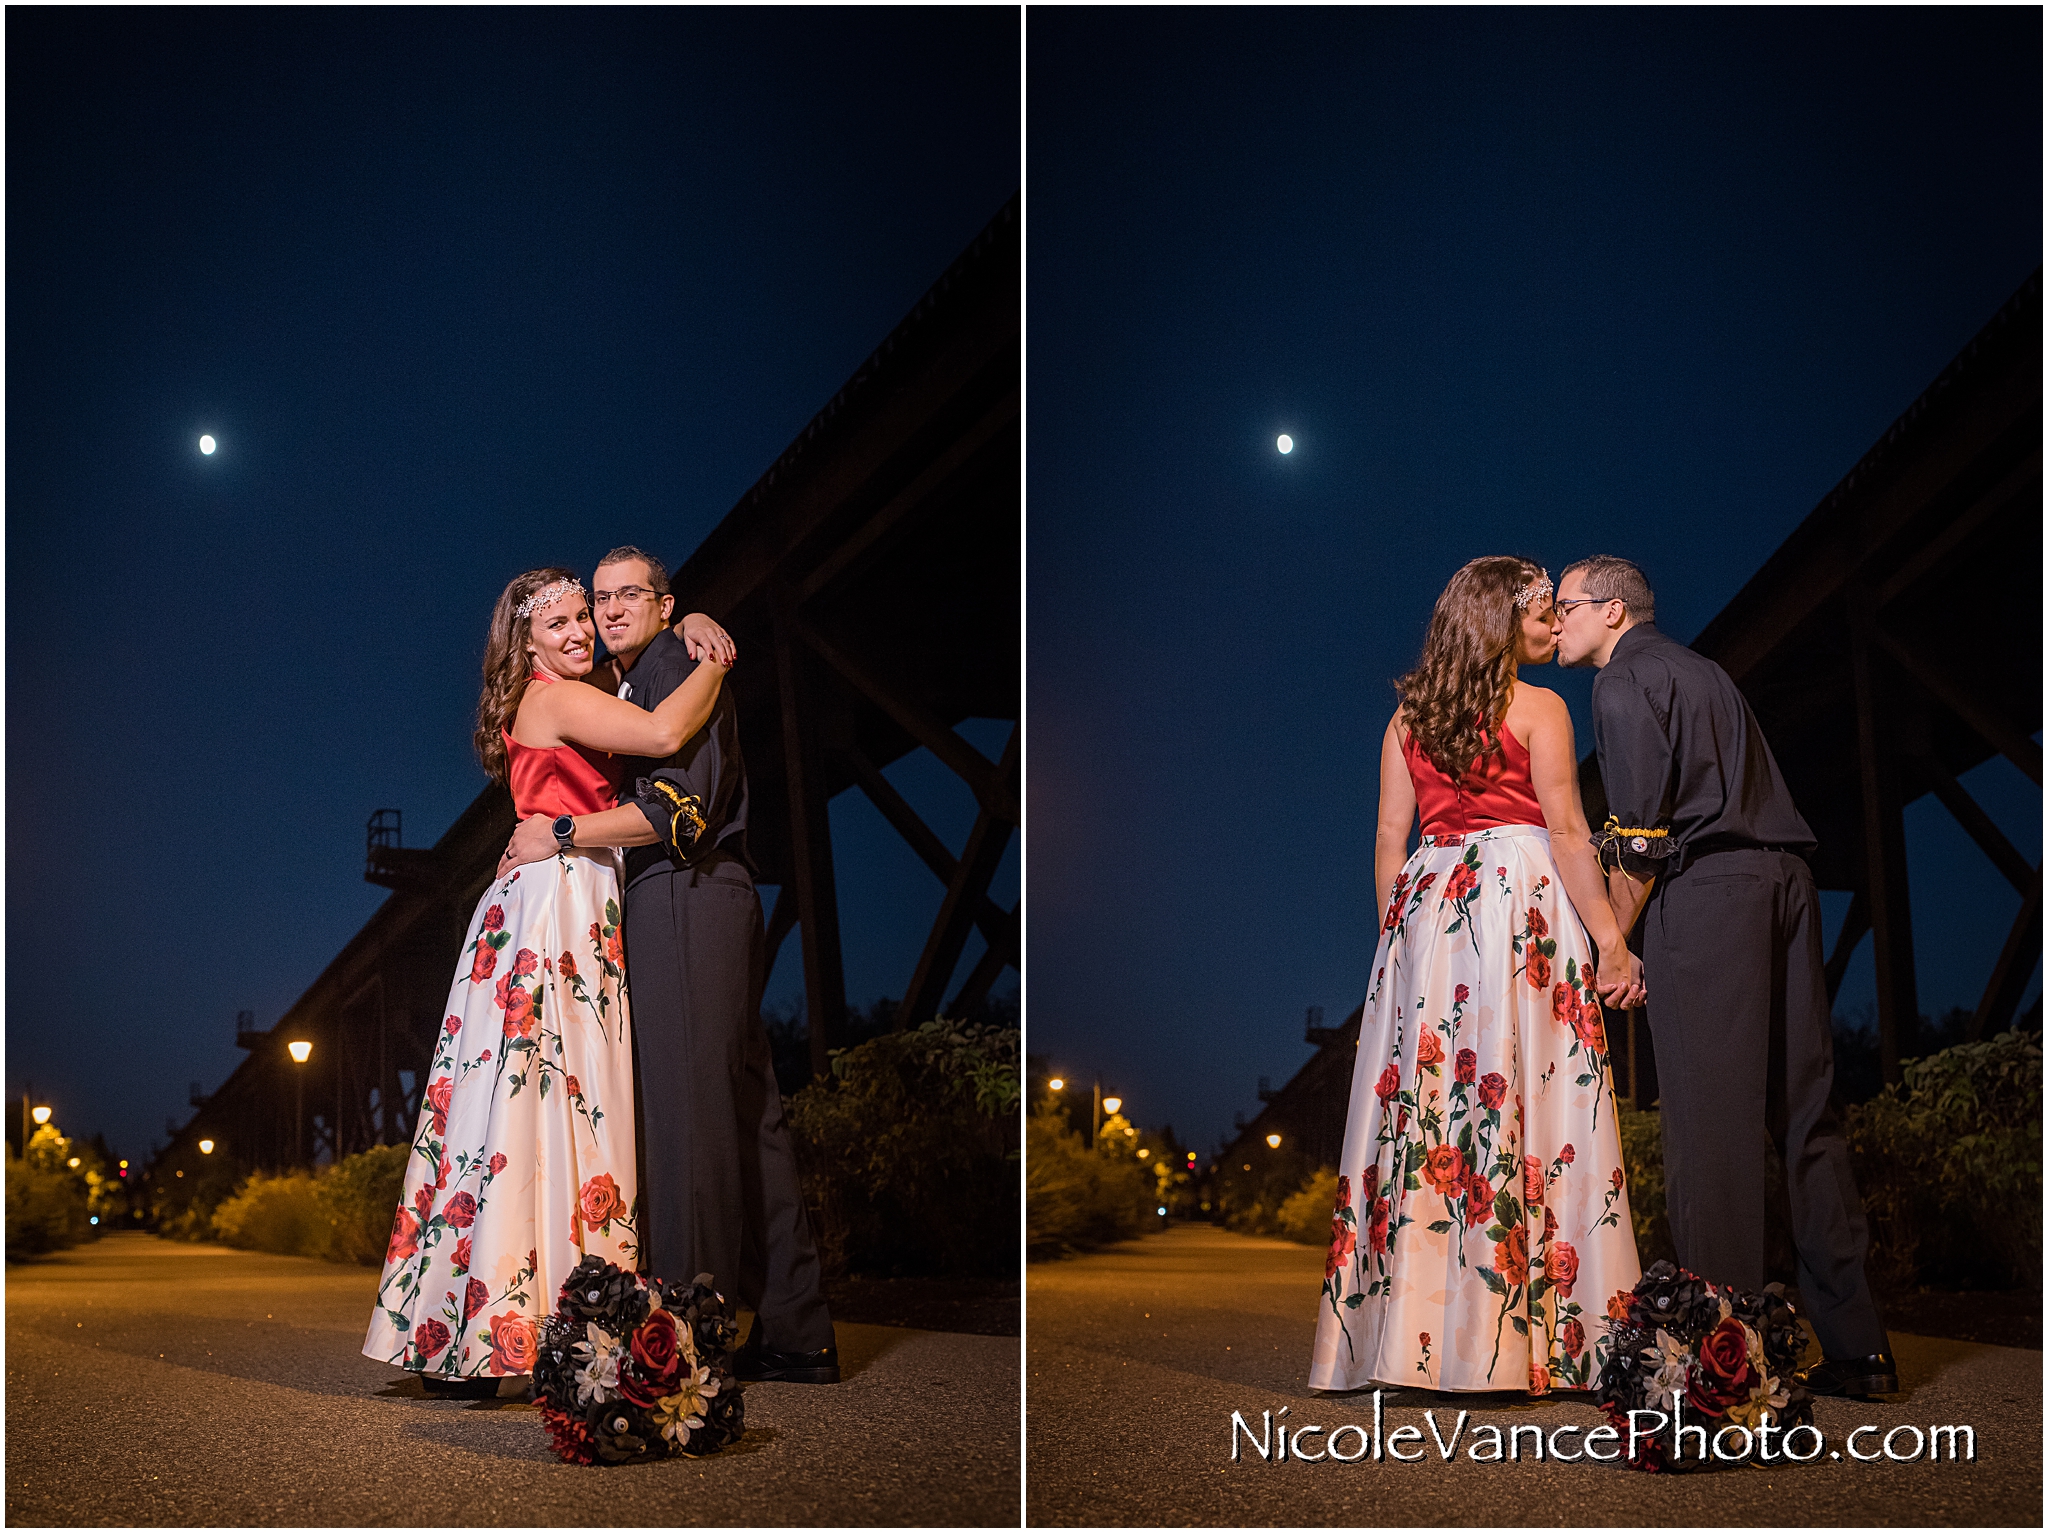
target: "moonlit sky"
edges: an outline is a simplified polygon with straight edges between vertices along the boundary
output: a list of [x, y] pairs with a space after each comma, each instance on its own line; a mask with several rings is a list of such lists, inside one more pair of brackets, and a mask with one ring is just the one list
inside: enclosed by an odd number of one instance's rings
[[[2041, 262], [2041, 15], [2037, 9], [1104, 10], [1052, 8], [1031, 12], [1028, 146], [1030, 1049], [1058, 1071], [1124, 1093], [1127, 1114], [1206, 1149], [1307, 1058], [1303, 1011], [1320, 1004], [1333, 1025], [1363, 997], [1376, 935], [1372, 858], [1379, 739], [1442, 583], [1470, 556], [1528, 551], [1551, 567], [1603, 550], [1637, 557], [1657, 588], [1660, 627], [1689, 642]], [[2020, 900], [1930, 795], [1907, 813], [1921, 1007], [1975, 1005]], [[2040, 794], [1997, 757], [1965, 784], [2029, 857], [2040, 856]], [[1566, 696], [1588, 749], [1590, 671], [1531, 675]], [[1867, 938], [1838, 1003], [1852, 1013], [1875, 995]], [[1849, 896], [1823, 896], [1835, 924]]]
[[[7, 12], [8, 1091], [32, 1083], [65, 1129], [140, 1155], [186, 1107], [188, 1080], [213, 1089], [235, 1065], [234, 1013], [272, 1025], [388, 895], [362, 880], [365, 820], [376, 807], [402, 806], [406, 845], [431, 845], [484, 785], [468, 744], [487, 612], [512, 573], [549, 561], [585, 570], [610, 545], [634, 541], [678, 565], [1020, 186], [1018, 17], [1015, 11], [51, 10]], [[855, 1005], [902, 992], [944, 891], [857, 792], [833, 805], [848, 990]], [[957, 849], [976, 811], [967, 789], [922, 754], [889, 775]], [[799, 943], [788, 942], [771, 985], [771, 1005], [801, 994]], [[982, 720], [963, 730], [995, 755], [1009, 727]], [[1016, 850], [991, 893], [1016, 899]]]

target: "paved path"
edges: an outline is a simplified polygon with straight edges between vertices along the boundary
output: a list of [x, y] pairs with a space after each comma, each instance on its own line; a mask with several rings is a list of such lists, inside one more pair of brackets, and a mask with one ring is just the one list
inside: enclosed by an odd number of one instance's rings
[[[1976, 1463], [1869, 1464], [1823, 1458], [1808, 1466], [1651, 1476], [1612, 1466], [1548, 1462], [1472, 1463], [1462, 1450], [1445, 1463], [1431, 1444], [1422, 1463], [1263, 1461], [1247, 1447], [1230, 1463], [1231, 1413], [1259, 1427], [1262, 1411], [1288, 1408], [1291, 1425], [1372, 1425], [1372, 1395], [1317, 1396], [1305, 1386], [1324, 1256], [1311, 1248], [1188, 1225], [1071, 1261], [1034, 1264], [1027, 1279], [1027, 1498], [1032, 1525], [1420, 1526], [2040, 1525], [2042, 1517], [2042, 1353], [1895, 1335], [1905, 1394], [1882, 1404], [1823, 1399], [1815, 1415], [1832, 1453], [1859, 1423], [1975, 1426]], [[1472, 1423], [1597, 1426], [1601, 1417], [1589, 1404], [1503, 1395], [1452, 1397], [1402, 1390], [1386, 1397], [1386, 1430], [1422, 1420], [1429, 1406], [1447, 1437], [1461, 1405], [1473, 1409]]]
[[752, 1385], [744, 1440], [713, 1458], [614, 1468], [569, 1466], [553, 1458], [531, 1406], [424, 1398], [417, 1382], [359, 1354], [377, 1275], [373, 1270], [165, 1241], [132, 1232], [7, 1271], [6, 1520], [17, 1525], [1015, 1525], [1019, 1509], [1017, 1340], [854, 1325], [838, 1327], [847, 1378], [840, 1386]]

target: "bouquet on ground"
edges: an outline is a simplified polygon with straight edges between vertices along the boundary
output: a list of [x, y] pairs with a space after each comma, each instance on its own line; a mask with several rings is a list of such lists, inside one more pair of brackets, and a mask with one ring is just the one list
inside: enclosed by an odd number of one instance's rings
[[556, 1311], [541, 1324], [533, 1373], [534, 1395], [553, 1446], [562, 1458], [573, 1463], [624, 1463], [713, 1453], [739, 1439], [744, 1429], [742, 1388], [733, 1375], [732, 1354], [739, 1330], [731, 1306], [709, 1286], [710, 1274], [701, 1274], [689, 1285], [662, 1282], [586, 1255], [562, 1286]]
[[1806, 1335], [1782, 1284], [1769, 1284], [1761, 1294], [1711, 1283], [1666, 1261], [1655, 1262], [1630, 1292], [1617, 1292], [1608, 1302], [1609, 1357], [1594, 1384], [1592, 1398], [1622, 1436], [1630, 1467], [1651, 1472], [1690, 1469], [1761, 1459], [1775, 1463], [1788, 1456], [1772, 1449], [1771, 1439], [1812, 1424], [1812, 1394], [1792, 1378], [1806, 1349]]

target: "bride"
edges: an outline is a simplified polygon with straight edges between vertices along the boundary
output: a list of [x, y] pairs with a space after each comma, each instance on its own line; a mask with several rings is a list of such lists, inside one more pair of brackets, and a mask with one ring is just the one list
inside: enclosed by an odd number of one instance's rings
[[[411, 1159], [363, 1352], [438, 1380], [487, 1380], [531, 1373], [538, 1330], [564, 1278], [586, 1252], [632, 1270], [638, 1263], [632, 1039], [623, 970], [617, 853], [576, 847], [492, 882], [473, 913], [426, 1081]], [[571, 571], [546, 567], [517, 576], [497, 599], [487, 641], [475, 744], [488, 774], [509, 786], [518, 816], [595, 813], [615, 806], [621, 756], [665, 757], [677, 750], [709, 717], [727, 669], [723, 659], [702, 665], [652, 713], [583, 681], [594, 670], [595, 630], [582, 584]]]
[[[1639, 1279], [1599, 1004], [1638, 1004], [1642, 973], [1614, 917], [1582, 814], [1570, 713], [1558, 695], [1519, 680], [1518, 668], [1550, 661], [1557, 645], [1551, 583], [1542, 568], [1515, 557], [1486, 557], [1459, 569], [1436, 602], [1419, 664], [1397, 684], [1402, 700], [1383, 736], [1375, 873], [1383, 924], [1361, 1027], [1309, 1385], [1334, 1392], [1378, 1384], [1452, 1390], [1587, 1388], [1598, 1371], [1605, 1299]], [[1412, 858], [1404, 851], [1419, 810], [1423, 839]]]

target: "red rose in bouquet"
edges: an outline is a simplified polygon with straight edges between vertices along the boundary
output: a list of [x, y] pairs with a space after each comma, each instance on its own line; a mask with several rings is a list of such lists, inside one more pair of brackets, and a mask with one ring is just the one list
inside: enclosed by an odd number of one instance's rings
[[1749, 1335], [1743, 1323], [1732, 1316], [1723, 1320], [1698, 1344], [1698, 1362], [1687, 1385], [1687, 1401], [1707, 1415], [1723, 1416], [1729, 1406], [1748, 1400], [1761, 1382], [1749, 1358]]
[[672, 1393], [681, 1365], [681, 1349], [674, 1315], [665, 1308], [652, 1311], [632, 1334], [629, 1344], [631, 1366], [620, 1370], [618, 1384], [621, 1395], [644, 1408], [652, 1408], [661, 1397]]

